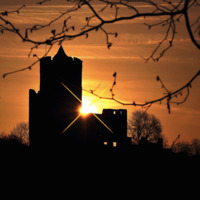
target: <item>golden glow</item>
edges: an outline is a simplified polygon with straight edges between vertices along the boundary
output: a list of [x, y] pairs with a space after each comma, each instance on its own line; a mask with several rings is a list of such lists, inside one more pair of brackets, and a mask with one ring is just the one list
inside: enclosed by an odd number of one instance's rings
[[117, 142], [113, 142], [113, 147], [117, 147]]
[[85, 98], [86, 97], [83, 97], [82, 102], [82, 106], [80, 110], [81, 114], [83, 115], [87, 115], [89, 113], [97, 113], [98, 112], [97, 108], [93, 105], [92, 104], [92, 103]]
[[[81, 114], [85, 115], [89, 113], [92, 113], [106, 128], [112, 133], [114, 132], [100, 119], [94, 114], [96, 112], [97, 114], [97, 108], [94, 106], [92, 106], [93, 102], [92, 103], [87, 100], [87, 99], [83, 97], [83, 100], [82, 101], [68, 88], [65, 84], [61, 82], [62, 85], [75, 97], [78, 101], [82, 103], [82, 107], [80, 111], [80, 114], [65, 128], [62, 133], [63, 133], [71, 127], [74, 123], [81, 115]], [[105, 90], [102, 92], [103, 93]]]
[[[95, 100], [96, 102], [99, 98], [100, 97], [96, 97], [89, 105], [93, 105], [91, 104], [95, 103]], [[98, 95], [100, 96], [106, 91], [108, 87], [107, 87]]]

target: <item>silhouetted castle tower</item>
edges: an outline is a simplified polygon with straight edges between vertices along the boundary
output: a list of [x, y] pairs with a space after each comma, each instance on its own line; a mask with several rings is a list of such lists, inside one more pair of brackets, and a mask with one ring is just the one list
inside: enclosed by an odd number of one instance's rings
[[29, 108], [30, 143], [34, 144], [40, 142], [51, 143], [52, 141], [56, 141], [56, 139], [62, 132], [79, 114], [79, 110], [81, 106], [81, 102], [70, 93], [64, 86], [65, 86], [72, 92], [81, 100], [82, 98], [82, 61], [77, 58], [68, 57], [65, 53], [61, 45], [56, 55], [52, 59], [50, 56], [42, 58], [40, 62], [40, 91], [36, 94], [34, 90], [30, 90], [29, 95], [30, 102]]
[[[123, 146], [127, 140], [127, 111], [123, 109], [116, 110], [110, 109], [104, 109], [102, 114], [90, 114], [84, 117], [80, 115], [81, 102], [82, 98], [82, 61], [77, 58], [67, 57], [61, 45], [56, 55], [52, 58], [48, 56], [41, 59], [40, 64], [40, 89], [38, 93], [33, 90], [29, 90], [29, 126], [30, 144], [32, 147], [45, 149], [46, 148], [51, 149], [69, 146], [79, 145], [87, 145], [96, 147], [103, 146], [109, 147], [118, 146]], [[75, 122], [70, 128], [66, 128], [75, 121]]]

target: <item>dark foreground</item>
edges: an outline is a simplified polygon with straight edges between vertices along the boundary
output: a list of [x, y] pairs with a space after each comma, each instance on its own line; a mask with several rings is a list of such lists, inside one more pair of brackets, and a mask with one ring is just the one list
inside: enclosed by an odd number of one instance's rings
[[138, 145], [133, 145], [121, 147], [102, 147], [88, 146], [84, 145], [80, 146], [73, 145], [69, 146], [61, 146], [57, 145], [49, 147], [37, 148], [38, 147], [33, 148], [29, 146], [24, 145], [15, 140], [0, 140], [0, 147], [1, 157], [4, 158], [8, 157], [14, 160], [23, 158], [23, 161], [30, 160], [39, 160], [43, 161], [47, 160], [52, 159], [62, 160], [66, 162], [95, 162], [108, 163], [121, 162], [126, 163], [151, 162], [157, 163], [158, 162], [179, 162], [200, 163], [200, 156], [189, 155], [183, 152], [179, 153], [172, 152], [172, 150], [164, 148], [158, 144], [147, 143]]

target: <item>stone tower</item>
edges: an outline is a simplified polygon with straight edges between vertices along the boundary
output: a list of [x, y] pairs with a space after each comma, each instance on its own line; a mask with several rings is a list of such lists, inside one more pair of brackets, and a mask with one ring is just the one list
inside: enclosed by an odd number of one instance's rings
[[[59, 138], [65, 128], [79, 115], [79, 111], [81, 106], [82, 94], [82, 61], [77, 58], [68, 57], [65, 53], [61, 45], [56, 55], [52, 59], [50, 56], [42, 58], [40, 62], [40, 89], [38, 93], [33, 90], [29, 90], [29, 119], [30, 139], [30, 143], [32, 146], [49, 145], [53, 145], [57, 138]], [[77, 98], [76, 98], [70, 93], [72, 92]]]

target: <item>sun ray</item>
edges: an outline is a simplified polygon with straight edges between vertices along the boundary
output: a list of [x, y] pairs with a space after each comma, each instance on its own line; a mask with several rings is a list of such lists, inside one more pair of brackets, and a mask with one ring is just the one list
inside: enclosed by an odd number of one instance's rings
[[[64, 129], [62, 133], [66, 132], [66, 130], [68, 130], [75, 122], [83, 113], [80, 113], [68, 126]], [[111, 133], [114, 133], [102, 120], [98, 117], [97, 116], [95, 113], [91, 113], [108, 129]], [[82, 101], [68, 88], [65, 84], [61, 82], [62, 85], [75, 97], [78, 101], [82, 103]], [[106, 91], [107, 87], [101, 92], [100, 96], [101, 95]], [[95, 98], [91, 104], [89, 105], [92, 105], [96, 99], [99, 97]]]
[[[81, 115], [81, 112], [68, 126], [64, 129], [62, 133], [66, 132], [66, 130], [68, 130], [75, 122]], [[65, 84], [61, 82], [62, 85], [75, 97], [78, 101], [82, 103], [82, 101], [69, 89]]]
[[86, 100], [88, 99], [83, 97], [82, 102], [82, 106], [80, 110], [80, 112], [84, 115], [86, 115], [90, 113], [97, 113], [98, 112], [97, 108], [93, 105], [92, 105], [90, 101]]
[[75, 122], [81, 115], [80, 113], [68, 126], [64, 129], [62, 133], [66, 132]]
[[61, 82], [62, 85], [75, 97], [78, 101], [82, 103], [82, 101], [69, 89], [65, 84]]
[[99, 97], [97, 97], [91, 102], [89, 106], [90, 106], [94, 103], [96, 103], [94, 102], [98, 100], [96, 99], [100, 99], [100, 96], [106, 91], [108, 87], [106, 87], [99, 95]]
[[105, 127], [112, 133], [115, 133], [102, 121], [99, 117], [98, 118], [96, 114], [92, 113]]

